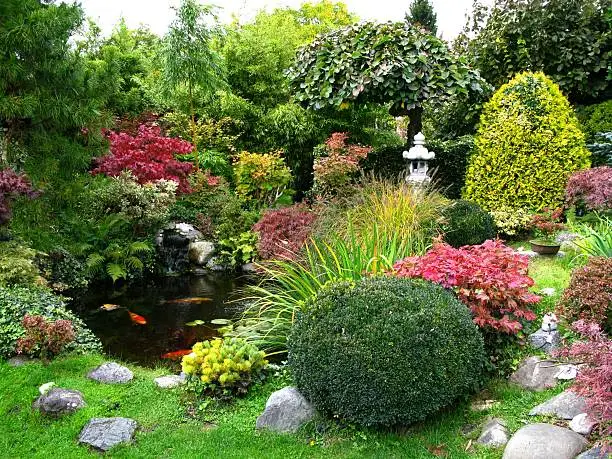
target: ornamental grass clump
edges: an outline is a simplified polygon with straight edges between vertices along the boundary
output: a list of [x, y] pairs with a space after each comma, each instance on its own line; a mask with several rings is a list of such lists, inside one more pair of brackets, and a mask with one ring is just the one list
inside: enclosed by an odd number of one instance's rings
[[321, 413], [366, 426], [391, 427], [410, 424], [421, 420], [477, 389], [482, 379], [484, 364], [483, 338], [471, 319], [469, 310], [448, 291], [430, 282], [379, 276], [330, 285], [321, 291], [298, 316], [289, 339], [289, 362], [296, 385]]
[[191, 387], [199, 393], [221, 396], [239, 395], [245, 394], [252, 383], [263, 379], [263, 372], [268, 362], [265, 358], [265, 353], [259, 350], [253, 345], [242, 339], [234, 338], [217, 339], [196, 343], [192, 349], [192, 353], [183, 357], [181, 366], [183, 371], [188, 375]]

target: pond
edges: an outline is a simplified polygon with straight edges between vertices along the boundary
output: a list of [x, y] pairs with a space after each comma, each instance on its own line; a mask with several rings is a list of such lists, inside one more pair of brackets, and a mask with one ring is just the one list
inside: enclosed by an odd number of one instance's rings
[[[195, 342], [217, 336], [219, 326], [210, 322], [215, 319], [230, 319], [237, 316], [242, 308], [241, 303], [229, 302], [238, 298], [238, 291], [249, 282], [249, 277], [229, 274], [209, 274], [200, 276], [190, 275], [158, 278], [127, 286], [119, 290], [97, 287], [73, 298], [70, 307], [100, 339], [107, 354], [126, 361], [151, 366], [170, 359], [162, 359], [163, 354], [189, 349]], [[186, 325], [197, 320], [199, 325]]]

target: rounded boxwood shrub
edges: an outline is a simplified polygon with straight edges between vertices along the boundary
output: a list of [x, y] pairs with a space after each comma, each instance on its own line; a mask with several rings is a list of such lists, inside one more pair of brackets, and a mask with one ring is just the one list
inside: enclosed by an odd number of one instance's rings
[[65, 351], [90, 352], [98, 352], [102, 350], [100, 341], [86, 326], [84, 322], [67, 309], [62, 297], [55, 295], [49, 290], [42, 288], [26, 288], [20, 287], [4, 288], [0, 287], [0, 358], [9, 357], [15, 354], [17, 340], [24, 335], [24, 330], [21, 322], [26, 313], [32, 315], [39, 315], [53, 321], [60, 319], [71, 320], [75, 334], [75, 339], [65, 347]]
[[525, 73], [520, 74], [499, 89], [484, 107], [475, 141], [475, 150], [470, 159], [466, 175], [464, 198], [478, 203], [486, 210], [493, 210], [504, 206], [537, 210], [563, 207], [565, 185], [571, 172], [589, 167], [590, 154], [585, 145], [585, 141], [576, 117], [567, 100], [556, 85], [542, 73]]
[[326, 287], [296, 320], [288, 341], [289, 363], [299, 390], [322, 412], [367, 426], [387, 426], [404, 425], [421, 420], [477, 388], [481, 382], [484, 360], [483, 339], [468, 310], [452, 293], [437, 285], [420, 280], [391, 277], [371, 277], [352, 283], [343, 282]]
[[466, 245], [477, 245], [482, 243], [486, 240], [495, 238], [496, 234], [496, 227], [492, 216], [481, 208], [478, 204], [463, 200], [459, 200], [454, 202], [443, 211], [443, 215], [444, 221], [441, 228], [444, 232], [444, 241], [450, 245], [456, 248]]

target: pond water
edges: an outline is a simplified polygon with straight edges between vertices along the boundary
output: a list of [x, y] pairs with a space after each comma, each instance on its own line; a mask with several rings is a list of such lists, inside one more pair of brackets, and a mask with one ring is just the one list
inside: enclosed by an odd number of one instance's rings
[[[211, 275], [165, 277], [127, 286], [119, 290], [100, 287], [91, 289], [83, 294], [74, 297], [70, 307], [101, 340], [105, 350], [110, 356], [149, 366], [163, 361], [172, 362], [161, 358], [166, 353], [189, 349], [195, 342], [218, 336], [217, 328], [221, 326], [213, 324], [210, 320], [236, 317], [242, 309], [241, 303], [229, 302], [238, 298], [238, 290], [249, 282], [249, 277], [224, 274], [209, 274]], [[196, 320], [205, 322], [196, 326], [185, 325]]]

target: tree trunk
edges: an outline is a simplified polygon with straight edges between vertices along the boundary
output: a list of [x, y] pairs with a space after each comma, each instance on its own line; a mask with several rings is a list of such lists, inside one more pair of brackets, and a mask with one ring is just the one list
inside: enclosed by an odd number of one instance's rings
[[192, 138], [192, 142], [194, 146], [195, 168], [196, 172], [200, 171], [199, 170], [199, 155], [197, 142], [196, 125], [193, 101], [192, 87], [189, 83], [189, 93], [190, 115], [190, 123]]
[[407, 130], [407, 146], [409, 147], [413, 145], [414, 141], [414, 136], [422, 131], [422, 121], [423, 107], [416, 107], [408, 111], [409, 123]]

